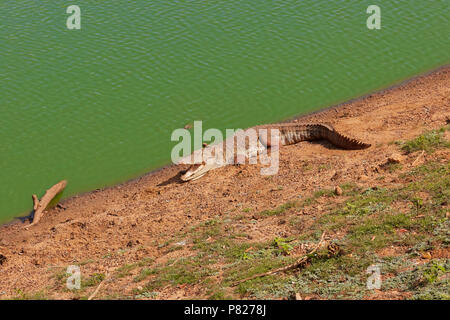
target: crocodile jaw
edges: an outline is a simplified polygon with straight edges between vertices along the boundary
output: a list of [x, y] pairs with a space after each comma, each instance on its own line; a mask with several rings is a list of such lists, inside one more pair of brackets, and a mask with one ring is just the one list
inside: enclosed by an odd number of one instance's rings
[[186, 181], [193, 181], [198, 179], [205, 175], [208, 171], [215, 169], [224, 165], [222, 165], [215, 163], [206, 163], [204, 162], [200, 164], [195, 164], [190, 167], [181, 177], [181, 180]]

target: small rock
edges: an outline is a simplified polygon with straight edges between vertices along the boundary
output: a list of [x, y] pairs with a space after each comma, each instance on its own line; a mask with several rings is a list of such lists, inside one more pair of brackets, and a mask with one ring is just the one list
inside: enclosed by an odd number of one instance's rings
[[336, 186], [334, 192], [335, 194], [339, 196], [343, 194], [343, 190], [338, 186]]
[[302, 300], [302, 298], [300, 294], [299, 293], [295, 293], [295, 300]]
[[427, 259], [428, 260], [432, 258], [431, 255], [431, 253], [429, 252], [423, 252], [421, 255], [423, 259]]
[[361, 175], [359, 178], [359, 180], [365, 182], [363, 181], [368, 181], [369, 179], [369, 177], [365, 175]]
[[387, 162], [390, 163], [394, 164], [403, 162], [404, 158], [402, 155], [395, 153], [393, 154], [389, 157], [388, 156]]
[[330, 172], [330, 176], [331, 178], [329, 179], [333, 180], [333, 179], [336, 175], [336, 171], [334, 170]]
[[0, 256], [0, 265], [4, 265], [2, 264], [5, 263], [7, 259], [6, 256], [2, 255], [1, 253]]

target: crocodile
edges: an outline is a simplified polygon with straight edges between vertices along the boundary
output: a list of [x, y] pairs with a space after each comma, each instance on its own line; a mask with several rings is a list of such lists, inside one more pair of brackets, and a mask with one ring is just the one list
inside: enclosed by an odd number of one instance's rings
[[[275, 149], [275, 147], [295, 144], [303, 141], [326, 140], [335, 146], [343, 149], [352, 150], [368, 149], [371, 145], [346, 136], [338, 132], [330, 124], [314, 123], [281, 123], [255, 126], [245, 130], [240, 130], [230, 137], [220, 143], [206, 146], [202, 149], [194, 151], [190, 156], [181, 159], [178, 163], [185, 163], [193, 164], [181, 176], [181, 181], [192, 181], [198, 179], [211, 170], [230, 164], [237, 164], [236, 154], [241, 154], [247, 159], [253, 159], [259, 154], [269, 149]], [[257, 135], [256, 144], [251, 145], [248, 141], [243, 144], [235, 143], [235, 141], [239, 141], [239, 137], [248, 137], [252, 133]], [[227, 149], [233, 148], [234, 153], [229, 154], [225, 153]], [[276, 135], [271, 133], [275, 128]], [[197, 162], [192, 160], [197, 158]]]

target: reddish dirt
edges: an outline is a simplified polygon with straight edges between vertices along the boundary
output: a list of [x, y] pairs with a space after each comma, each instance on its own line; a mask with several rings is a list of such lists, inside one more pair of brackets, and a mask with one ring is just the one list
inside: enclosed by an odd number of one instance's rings
[[[389, 157], [399, 149], [392, 141], [411, 139], [426, 130], [442, 127], [450, 118], [450, 67], [448, 66], [396, 87], [302, 118], [301, 121], [321, 121], [331, 124], [342, 133], [372, 144], [371, 148], [358, 151], [349, 151], [336, 149], [326, 142], [314, 143], [307, 142], [281, 148], [279, 173], [271, 178], [260, 176], [260, 165], [229, 166], [210, 172], [201, 179], [188, 183], [180, 183], [179, 174], [182, 167], [171, 166], [124, 184], [74, 197], [63, 202], [64, 209], [56, 208], [46, 213], [38, 224], [27, 231], [21, 223], [1, 227], [0, 240], [0, 254], [7, 258], [0, 263], [0, 299], [15, 297], [19, 288], [25, 292], [35, 292], [47, 288], [51, 298], [71, 298], [71, 293], [52, 295], [52, 289], [55, 267], [63, 267], [91, 260], [84, 268], [85, 272], [110, 274], [119, 267], [149, 257], [159, 261], [186, 254], [185, 249], [166, 254], [159, 246], [174, 234], [217, 215], [228, 214], [243, 215], [243, 208], [251, 208], [250, 214], [268, 209], [273, 209], [286, 202], [301, 197], [305, 197], [322, 188], [332, 188], [345, 182], [355, 182], [363, 186], [392, 186], [399, 182], [383, 166]], [[278, 216], [250, 225], [241, 225], [242, 230], [255, 240], [264, 241], [292, 230], [278, 220]], [[202, 295], [192, 287], [166, 288], [158, 298], [164, 299], [195, 298]], [[118, 281], [104, 286], [98, 295], [110, 292], [130, 293], [138, 284]], [[325, 199], [323, 204], [318, 205], [305, 212], [294, 213], [302, 218], [302, 230], [306, 229], [313, 218], [325, 210], [328, 204]], [[426, 160], [427, 153], [419, 158], [417, 152], [404, 157], [403, 164], [409, 166], [417, 165]], [[368, 298], [403, 298], [403, 294], [390, 292]], [[383, 181], [376, 180], [382, 170], [385, 177]], [[432, 252], [431, 255], [444, 256], [442, 252]], [[394, 253], [386, 251], [381, 255], [389, 255]]]

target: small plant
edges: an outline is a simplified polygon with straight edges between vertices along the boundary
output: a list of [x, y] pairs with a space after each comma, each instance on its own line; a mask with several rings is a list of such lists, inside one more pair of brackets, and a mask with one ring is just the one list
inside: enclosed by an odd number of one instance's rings
[[416, 210], [419, 210], [423, 205], [423, 199], [416, 197], [412, 199], [413, 204]]
[[279, 249], [282, 254], [285, 255], [289, 255], [291, 251], [294, 248], [286, 241], [288, 241], [287, 239], [276, 237], [273, 242], [274, 246]]
[[246, 252], [244, 251], [240, 256], [239, 258], [242, 260], [247, 260], [251, 259], [251, 255], [250, 255]]
[[433, 262], [432, 264], [425, 269], [423, 274], [425, 279], [429, 282], [427, 283], [432, 283], [436, 281], [439, 277], [440, 275], [445, 273], [448, 272], [445, 267], [441, 265], [436, 262]]

